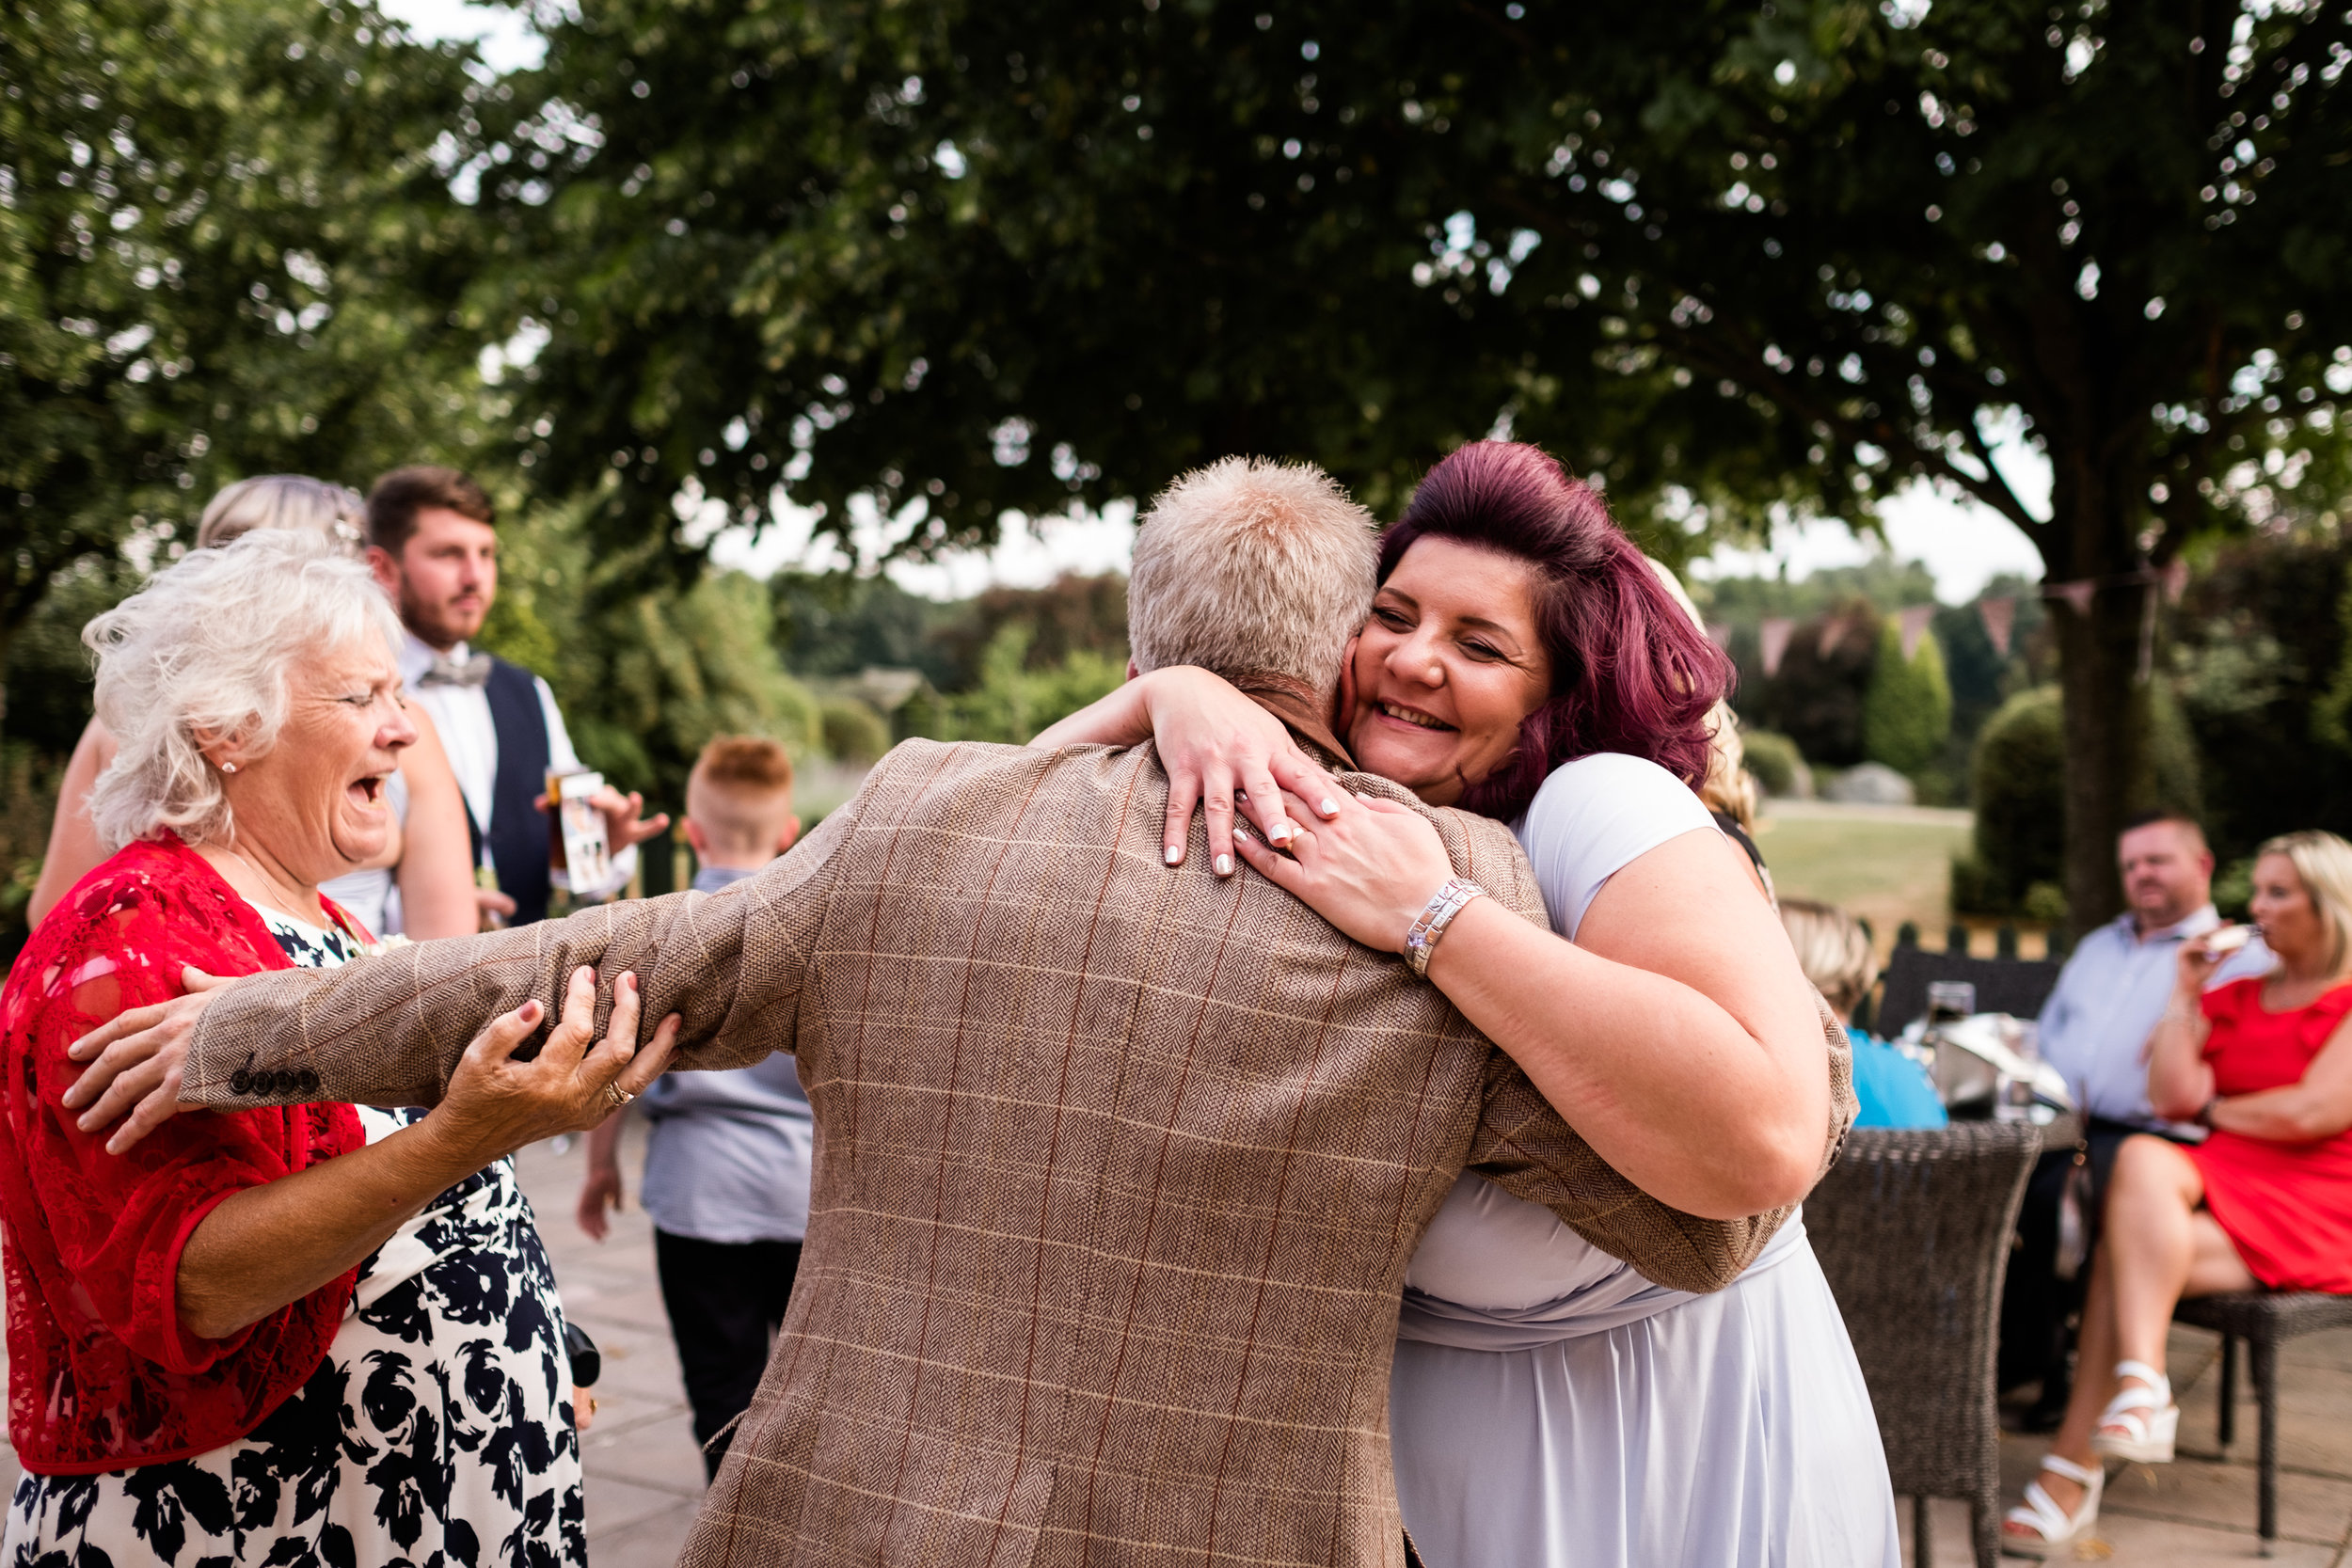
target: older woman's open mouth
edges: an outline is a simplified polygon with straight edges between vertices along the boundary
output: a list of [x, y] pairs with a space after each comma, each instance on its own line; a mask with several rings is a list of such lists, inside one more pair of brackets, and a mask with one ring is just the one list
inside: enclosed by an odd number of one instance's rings
[[347, 793], [356, 803], [372, 808], [382, 804], [386, 776], [381, 774], [365, 775], [347, 785]]
[[1375, 704], [1375, 709], [1385, 717], [1422, 729], [1443, 732], [1454, 732], [1457, 726], [1447, 723], [1425, 712], [1397, 703], [1379, 701]]

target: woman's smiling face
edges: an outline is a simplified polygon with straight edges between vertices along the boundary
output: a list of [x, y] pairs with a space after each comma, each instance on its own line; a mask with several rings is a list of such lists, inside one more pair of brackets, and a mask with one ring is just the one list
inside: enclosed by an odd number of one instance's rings
[[1552, 671], [1536, 625], [1534, 566], [1515, 556], [1446, 538], [1424, 536], [1410, 546], [1379, 591], [1354, 652], [1352, 706], [1344, 716], [1346, 741], [1359, 768], [1404, 784], [1431, 805], [1451, 805], [1507, 760], [1516, 748], [1521, 724], [1550, 694]]

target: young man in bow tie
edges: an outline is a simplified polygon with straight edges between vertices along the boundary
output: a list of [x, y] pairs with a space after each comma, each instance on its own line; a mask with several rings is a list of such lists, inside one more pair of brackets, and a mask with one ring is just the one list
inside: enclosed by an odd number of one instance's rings
[[[470, 476], [449, 467], [411, 465], [378, 479], [367, 500], [368, 560], [383, 588], [393, 599], [406, 632], [399, 666], [411, 695], [425, 705], [440, 732], [469, 814], [477, 865], [494, 870], [498, 887], [478, 894], [485, 910], [516, 925], [538, 921], [547, 913], [551, 884], [549, 820], [540, 803], [548, 772], [581, 767], [548, 685], [527, 670], [469, 647], [496, 597], [499, 544], [490, 499]], [[611, 876], [598, 886], [571, 888], [575, 898], [595, 899], [615, 894], [635, 872], [635, 846], [667, 827], [666, 814], [644, 820], [642, 797], [607, 787], [596, 797], [612, 851]]]

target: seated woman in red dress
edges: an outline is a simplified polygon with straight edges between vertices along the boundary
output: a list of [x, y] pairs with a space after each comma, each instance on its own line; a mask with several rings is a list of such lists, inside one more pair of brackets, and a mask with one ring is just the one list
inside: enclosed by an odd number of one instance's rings
[[2268, 840], [2256, 859], [2251, 912], [2278, 963], [2270, 973], [2203, 989], [2221, 959], [2208, 938], [2182, 947], [2174, 994], [2150, 1044], [2150, 1098], [2156, 1116], [2212, 1128], [2202, 1146], [2183, 1147], [2153, 1136], [2133, 1136], [2120, 1148], [2085, 1308], [2073, 1401], [2038, 1480], [2003, 1528], [2010, 1550], [2046, 1556], [2086, 1535], [2096, 1517], [2105, 1458], [2155, 1464], [2171, 1460], [2179, 1413], [2163, 1369], [2167, 1329], [2182, 1297], [2264, 1289], [2352, 1292], [2352, 847], [2331, 833], [2306, 831]]
[[594, 977], [576, 975], [562, 1024], [532, 1063], [511, 1054], [543, 1022], [536, 1003], [488, 1023], [430, 1114], [320, 1103], [170, 1118], [143, 1142], [111, 1125], [136, 1085], [101, 1095], [84, 1085], [77, 1037], [221, 975], [358, 960], [370, 939], [317, 889], [380, 853], [390, 827], [384, 783], [415, 735], [401, 702], [393, 613], [366, 571], [314, 532], [257, 531], [224, 548], [195, 551], [90, 626], [100, 711], [120, 749], [91, 794], [91, 819], [116, 850], [50, 911], [0, 992], [0, 1229], [5, 1231], [9, 1437], [26, 1473], [8, 1503], [0, 1557], [10, 1562], [577, 1562], [584, 1560], [578, 1461], [551, 1274], [503, 1157], [525, 1141], [597, 1122], [664, 1060], [663, 1037], [633, 1063], [635, 991], [623, 976], [609, 1040], [589, 1055]]

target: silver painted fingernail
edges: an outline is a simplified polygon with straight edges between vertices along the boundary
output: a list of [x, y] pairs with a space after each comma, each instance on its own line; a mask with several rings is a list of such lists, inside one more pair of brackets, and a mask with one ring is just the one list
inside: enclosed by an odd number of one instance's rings
[[1180, 863], [1183, 853], [1182, 846], [1168, 845], [1164, 848], [1164, 858], [1167, 864], [1172, 866]]
[[1279, 845], [1287, 843], [1293, 836], [1295, 830], [1287, 820], [1278, 819], [1267, 828], [1267, 835], [1270, 841]]
[[1337, 803], [1327, 796], [1319, 803], [1319, 809], [1323, 815], [1327, 816], [1336, 816], [1339, 809]]
[[1222, 876], [1230, 875], [1232, 868], [1232, 863], [1230, 855], [1220, 854], [1216, 858], [1215, 868], [1217, 875]]

